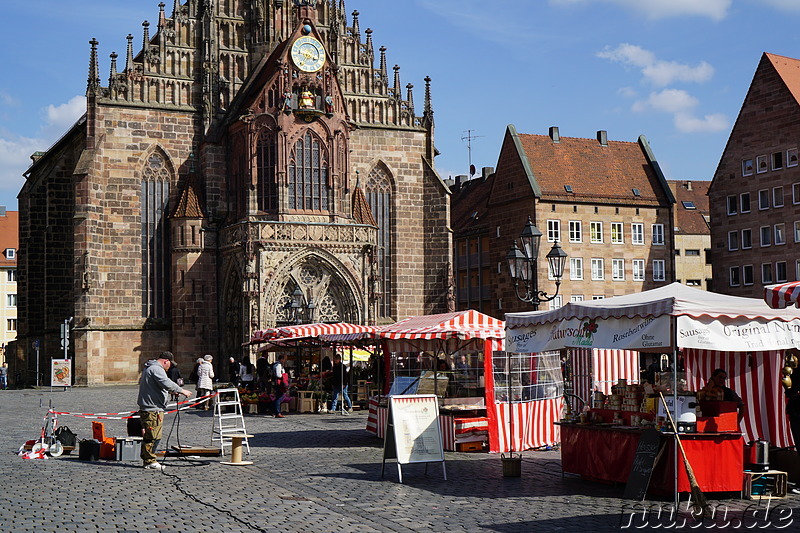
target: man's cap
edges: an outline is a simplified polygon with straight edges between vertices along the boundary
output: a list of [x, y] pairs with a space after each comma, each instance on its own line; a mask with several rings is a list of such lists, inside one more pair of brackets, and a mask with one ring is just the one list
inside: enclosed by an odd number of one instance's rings
[[161, 359], [170, 360], [168, 361], [174, 362], [174, 356], [171, 352], [167, 351], [163, 351], [165, 352], [161, 352], [158, 358]]

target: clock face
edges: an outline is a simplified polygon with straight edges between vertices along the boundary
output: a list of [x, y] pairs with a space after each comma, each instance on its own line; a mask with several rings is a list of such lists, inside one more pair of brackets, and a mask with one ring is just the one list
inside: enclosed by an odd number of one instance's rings
[[325, 61], [325, 51], [321, 43], [313, 37], [308, 36], [304, 36], [297, 39], [293, 44], [291, 50], [291, 57], [295, 65], [301, 70], [305, 72], [315, 72], [322, 68]]

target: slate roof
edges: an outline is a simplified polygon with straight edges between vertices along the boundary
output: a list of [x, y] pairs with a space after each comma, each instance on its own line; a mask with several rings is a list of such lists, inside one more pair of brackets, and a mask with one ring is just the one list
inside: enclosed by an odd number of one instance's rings
[[484, 230], [486, 226], [487, 200], [496, 174], [490, 174], [485, 180], [481, 177], [464, 182], [459, 189], [453, 188], [453, 194], [451, 198], [451, 229], [458, 234], [477, 232]]
[[[519, 134], [521, 144], [544, 199], [567, 201], [607, 202], [624, 204], [647, 205], [667, 204], [668, 200], [655, 169], [650, 163], [641, 145], [635, 142], [608, 141], [606, 146], [595, 139], [560, 137], [560, 142], [554, 142], [548, 135]], [[569, 185], [573, 192], [568, 194], [564, 185]], [[634, 196], [633, 188], [638, 189], [640, 196]]]
[[[704, 181], [669, 180], [676, 198], [675, 217], [675, 230], [676, 234], [706, 235], [710, 234], [710, 228], [704, 217], [709, 216], [709, 199], [707, 195], [711, 182]], [[696, 209], [687, 208], [683, 202], [692, 202]], [[691, 189], [686, 187], [687, 182], [691, 184]]]

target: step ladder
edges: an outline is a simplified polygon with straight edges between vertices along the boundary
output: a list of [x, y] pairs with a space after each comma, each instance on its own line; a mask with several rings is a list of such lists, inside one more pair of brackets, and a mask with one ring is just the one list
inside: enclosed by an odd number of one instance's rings
[[[217, 390], [217, 394], [211, 440], [212, 446], [216, 440], [218, 440], [222, 455], [225, 455], [225, 446], [231, 446], [232, 441], [230, 435], [244, 435], [244, 442], [246, 446], [247, 453], [250, 453], [249, 441], [248, 441], [238, 388], [226, 388]], [[232, 412], [226, 412], [225, 407], [233, 407]]]

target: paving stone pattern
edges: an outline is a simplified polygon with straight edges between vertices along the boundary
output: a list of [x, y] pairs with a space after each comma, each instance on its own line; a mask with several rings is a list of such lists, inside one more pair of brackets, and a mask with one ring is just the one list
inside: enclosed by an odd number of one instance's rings
[[[623, 487], [590, 482], [571, 476], [562, 477], [559, 451], [525, 451], [520, 478], [504, 478], [499, 454], [446, 452], [447, 482], [443, 478], [440, 465], [403, 466], [404, 484], [399, 484], [394, 460], [387, 463], [385, 479], [380, 480], [382, 442], [365, 431], [366, 411], [347, 416], [322, 414], [289, 414], [284, 420], [262, 415], [245, 415], [248, 432], [252, 434], [249, 466], [226, 466], [218, 463], [229, 458], [211, 458], [195, 464], [168, 457], [164, 473], [142, 469], [139, 462], [79, 461], [77, 451], [53, 460], [24, 460], [16, 455], [24, 441], [38, 437], [50, 401], [56, 410], [82, 413], [117, 412], [135, 409], [136, 387], [114, 387], [0, 391], [0, 530], [4, 532], [102, 531], [247, 532], [468, 532], [483, 531], [507, 533], [548, 531], [583, 532], [619, 531], [623, 510], [634, 504], [622, 499]], [[190, 410], [166, 417], [164, 439], [170, 445], [209, 445], [213, 419], [211, 411]], [[79, 439], [91, 438], [91, 420], [61, 415], [58, 422], [78, 433]], [[126, 436], [126, 425], [123, 420], [105, 420], [107, 436]], [[737, 513], [755, 502], [730, 499], [713, 501]], [[800, 519], [800, 498], [792, 496], [780, 501]], [[667, 505], [668, 501], [647, 501], [645, 505]], [[744, 529], [730, 526], [715, 531]]]

